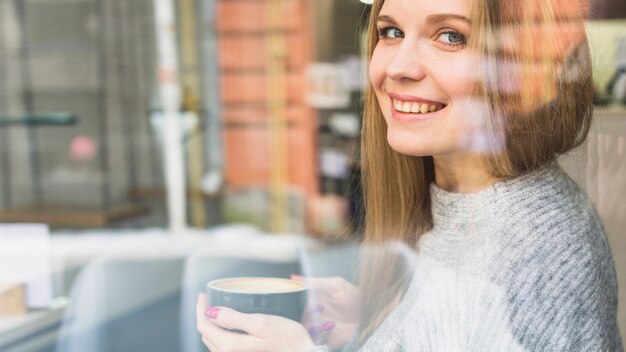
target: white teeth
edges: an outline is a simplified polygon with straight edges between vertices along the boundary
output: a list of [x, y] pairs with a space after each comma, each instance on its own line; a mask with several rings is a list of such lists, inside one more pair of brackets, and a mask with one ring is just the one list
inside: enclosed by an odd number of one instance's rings
[[401, 112], [410, 113], [423, 113], [434, 112], [439, 110], [443, 108], [442, 106], [435, 104], [430, 105], [425, 103], [409, 102], [405, 102], [398, 100], [392, 99], [394, 109]]

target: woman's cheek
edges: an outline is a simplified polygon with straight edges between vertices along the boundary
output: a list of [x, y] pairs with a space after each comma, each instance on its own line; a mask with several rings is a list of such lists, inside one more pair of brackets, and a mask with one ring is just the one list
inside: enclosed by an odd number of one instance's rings
[[370, 62], [369, 69], [369, 75], [370, 81], [373, 87], [376, 91], [380, 91], [382, 87], [382, 84], [386, 75], [386, 67], [383, 53], [378, 45], [374, 51]]
[[441, 90], [454, 102], [455, 99], [468, 97], [471, 94], [475, 81], [472, 77], [472, 69], [475, 70], [476, 68], [462, 66], [461, 67], [450, 65], [442, 65], [437, 68], [440, 72], [437, 75]]
[[479, 62], [473, 54], [469, 53], [465, 55], [461, 55], [455, 60], [450, 62], [446, 65], [441, 65], [437, 66], [441, 69], [440, 75], [442, 84], [447, 86], [443, 89], [449, 92], [449, 96], [459, 98], [465, 98], [470, 97], [476, 85], [480, 79], [478, 69], [480, 67]]

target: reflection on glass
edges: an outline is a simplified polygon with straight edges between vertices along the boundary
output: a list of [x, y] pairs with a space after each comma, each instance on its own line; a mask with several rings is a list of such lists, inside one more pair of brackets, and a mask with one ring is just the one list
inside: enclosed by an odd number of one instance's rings
[[[626, 324], [626, 281], [625, 164], [626, 113], [624, 108], [626, 24], [623, 5], [617, 0], [372, 0], [172, 0], [155, 2], [151, 0], [0, 0], [0, 351], [348, 351], [621, 350]], [[228, 278], [242, 285], [218, 289], [206, 284]]]

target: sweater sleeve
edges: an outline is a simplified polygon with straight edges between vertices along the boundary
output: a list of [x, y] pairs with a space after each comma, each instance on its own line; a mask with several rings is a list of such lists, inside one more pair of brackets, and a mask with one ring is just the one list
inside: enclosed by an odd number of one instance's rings
[[538, 231], [543, 237], [533, 239], [539, 242], [533, 249], [524, 255], [519, 256], [520, 261], [512, 263], [507, 293], [509, 316], [512, 331], [519, 344], [529, 351], [623, 351], [616, 321], [617, 301], [617, 287], [612, 257], [605, 237], [599, 222], [592, 221], [586, 224], [573, 223], [544, 231]]

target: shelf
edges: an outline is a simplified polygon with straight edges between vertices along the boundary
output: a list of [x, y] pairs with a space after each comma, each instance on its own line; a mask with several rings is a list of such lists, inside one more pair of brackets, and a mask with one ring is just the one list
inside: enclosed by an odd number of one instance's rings
[[0, 115], [0, 127], [15, 125], [38, 126], [63, 126], [74, 125], [78, 120], [75, 114], [67, 112], [53, 112], [49, 113], [40, 113], [26, 114], [19, 116], [8, 116]]
[[14, 209], [0, 210], [0, 222], [46, 223], [53, 228], [100, 228], [108, 226], [117, 221], [138, 216], [144, 215], [150, 212], [150, 208], [146, 206], [138, 204], [125, 204], [112, 206], [110, 209], [91, 209], [79, 206], [65, 205], [38, 204]]

